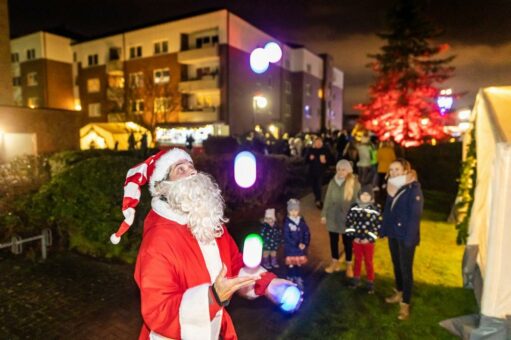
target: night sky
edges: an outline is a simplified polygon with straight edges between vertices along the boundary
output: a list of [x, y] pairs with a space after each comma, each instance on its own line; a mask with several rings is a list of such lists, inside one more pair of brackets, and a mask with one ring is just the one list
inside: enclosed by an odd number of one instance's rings
[[[367, 54], [377, 51], [383, 42], [374, 34], [383, 29], [385, 11], [394, 2], [387, 0], [240, 0], [227, 1], [139, 0], [9, 0], [11, 36], [15, 37], [41, 30], [56, 28], [68, 30], [85, 37], [91, 37], [105, 34], [210, 9], [226, 8], [282, 41], [301, 44], [318, 53], [326, 52], [333, 55], [336, 65], [345, 72], [345, 112], [354, 112], [353, 105], [366, 99], [367, 88], [373, 76], [365, 66], [369, 61]], [[425, 14], [446, 32], [438, 41], [447, 43], [452, 47], [451, 52], [457, 56], [453, 63], [456, 68], [455, 77], [445, 85], [453, 88], [455, 92], [468, 92], [456, 106], [461, 107], [472, 105], [477, 89], [484, 86], [499, 85], [511, 85], [511, 4], [511, 0], [423, 0]]]

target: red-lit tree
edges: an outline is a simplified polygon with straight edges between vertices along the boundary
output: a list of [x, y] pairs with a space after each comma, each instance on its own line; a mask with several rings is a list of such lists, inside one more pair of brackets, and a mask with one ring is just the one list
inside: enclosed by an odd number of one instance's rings
[[377, 35], [387, 42], [377, 54], [368, 56], [375, 60], [368, 65], [375, 72], [375, 81], [369, 90], [370, 99], [369, 103], [356, 105], [355, 108], [361, 112], [361, 122], [364, 127], [374, 132], [382, 140], [392, 140], [406, 147], [421, 144], [428, 139], [441, 139], [445, 137], [443, 130], [443, 118], [436, 101], [440, 91], [434, 86], [451, 77], [454, 70], [449, 64], [455, 56], [438, 58], [438, 54], [445, 52], [449, 46], [445, 44], [435, 45], [430, 40], [439, 36], [440, 32], [431, 22], [422, 17], [419, 9], [412, 0], [401, 0], [388, 14], [387, 31]]

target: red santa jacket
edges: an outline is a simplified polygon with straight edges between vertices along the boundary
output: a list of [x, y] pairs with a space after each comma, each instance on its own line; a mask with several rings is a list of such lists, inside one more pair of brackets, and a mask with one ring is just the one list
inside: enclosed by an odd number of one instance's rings
[[[232, 320], [224, 309], [216, 316], [217, 320], [212, 320], [215, 316], [216, 311], [210, 312], [210, 307], [208, 301], [209, 287], [214, 280], [208, 271], [201, 247], [187, 226], [163, 217], [151, 210], [145, 220], [143, 238], [137, 258], [134, 277], [141, 291], [141, 310], [144, 323], [139, 339], [148, 340], [150, 334], [172, 339], [193, 338], [216, 338], [210, 335], [211, 323], [215, 321], [220, 326], [220, 336], [224, 339], [237, 339]], [[216, 240], [221, 261], [227, 266], [227, 277], [237, 276], [243, 266], [242, 256], [236, 244], [224, 227], [224, 234]], [[269, 273], [255, 284], [255, 290], [258, 296], [263, 294], [266, 287], [274, 276]]]

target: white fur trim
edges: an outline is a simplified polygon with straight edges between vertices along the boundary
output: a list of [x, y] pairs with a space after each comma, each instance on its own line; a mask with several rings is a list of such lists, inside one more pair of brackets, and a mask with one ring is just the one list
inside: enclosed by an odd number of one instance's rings
[[138, 173], [142, 174], [144, 178], [145, 177], [147, 176], [147, 165], [146, 163], [142, 163], [130, 169], [127, 174], [126, 178], [128, 178]]
[[211, 325], [209, 311], [209, 288], [210, 284], [207, 283], [187, 289], [183, 295], [181, 303], [179, 307], [179, 319], [182, 339], [195, 339], [200, 340], [207, 339], [211, 339]]
[[[267, 272], [263, 267], [259, 266], [260, 267], [253, 268], [243, 267], [240, 271], [238, 275], [238, 277], [244, 277], [249, 276], [260, 275], [266, 272]], [[252, 285], [244, 287], [239, 290], [238, 291], [239, 295], [251, 300], [254, 299], [258, 298], [259, 296], [255, 294], [255, 284], [252, 284]]]
[[117, 244], [119, 243], [121, 238], [117, 236], [116, 235], [115, 233], [111, 235], [110, 240], [112, 244]]
[[151, 205], [154, 211], [159, 215], [167, 219], [178, 223], [179, 224], [184, 225], [188, 224], [188, 217], [184, 215], [179, 214], [171, 209], [167, 203], [163, 201], [158, 197], [153, 197], [152, 202], [151, 200]]
[[125, 218], [125, 222], [129, 225], [131, 226], [133, 223], [135, 215], [135, 209], [133, 208], [128, 208], [122, 212]]
[[165, 179], [171, 167], [176, 163], [181, 160], [186, 160], [193, 163], [191, 156], [187, 152], [179, 148], [175, 148], [168, 151], [164, 154], [155, 162], [154, 166], [154, 170], [149, 180], [149, 188], [150, 192], [154, 195], [154, 184]]
[[128, 182], [124, 187], [124, 197], [128, 197], [138, 199], [140, 199], [140, 188], [138, 184], [132, 182]]

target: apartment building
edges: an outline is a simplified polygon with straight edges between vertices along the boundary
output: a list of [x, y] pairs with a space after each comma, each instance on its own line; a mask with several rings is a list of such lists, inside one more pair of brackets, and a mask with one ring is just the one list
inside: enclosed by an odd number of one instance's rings
[[14, 105], [33, 108], [46, 108], [75, 110], [75, 100], [73, 92], [71, 39], [69, 38], [47, 32], [38, 32], [17, 38], [11, 40], [11, 67]]
[[[334, 129], [342, 127], [343, 72], [334, 67], [331, 56], [315, 54], [304, 47], [281, 42], [227, 10], [217, 10], [79, 42], [42, 32], [16, 39], [11, 42], [13, 61], [15, 96], [17, 104], [33, 107], [81, 108], [88, 123], [101, 122], [136, 122], [156, 131], [158, 140], [181, 144], [189, 133], [198, 141], [209, 134], [242, 134], [252, 130], [257, 126], [279, 133], [287, 132], [293, 134], [302, 131], [316, 131], [323, 127]], [[256, 48], [265, 46], [268, 42], [276, 42], [282, 51], [282, 58], [263, 73], [255, 73], [250, 66], [250, 54]]]

